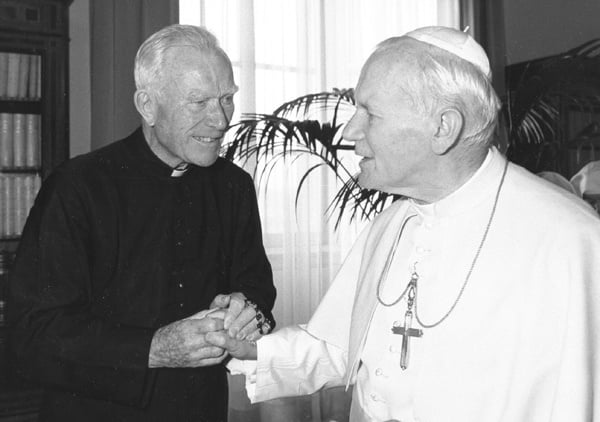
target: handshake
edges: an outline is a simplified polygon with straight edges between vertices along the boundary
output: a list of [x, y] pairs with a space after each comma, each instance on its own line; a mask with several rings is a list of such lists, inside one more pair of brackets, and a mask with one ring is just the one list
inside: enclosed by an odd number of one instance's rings
[[271, 330], [272, 324], [262, 313], [255, 304], [247, 300], [242, 293], [234, 293], [227, 295], [217, 295], [211, 304], [208, 310], [201, 311], [185, 319], [179, 320], [160, 328], [154, 334], [150, 348], [148, 365], [152, 368], [163, 367], [198, 367], [219, 364], [229, 356], [241, 359], [256, 359], [256, 346], [255, 341]]

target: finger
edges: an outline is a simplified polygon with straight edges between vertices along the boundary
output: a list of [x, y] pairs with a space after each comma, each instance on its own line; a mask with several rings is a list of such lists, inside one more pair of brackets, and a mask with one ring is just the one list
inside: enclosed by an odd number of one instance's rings
[[[257, 312], [251, 307], [247, 307], [242, 310], [235, 320], [232, 321], [229, 327], [228, 332], [230, 336], [239, 339], [241, 339], [254, 328], [257, 328], [256, 324], [257, 322], [255, 317]], [[243, 329], [244, 329], [249, 326], [243, 334], [243, 337], [241, 334]]]
[[215, 359], [222, 358], [226, 352], [223, 348], [216, 346], [211, 345], [207, 345], [199, 348], [192, 353], [190, 355], [191, 360], [195, 362], [202, 360], [209, 359]]
[[252, 318], [254, 319], [249, 320], [240, 330], [236, 336], [236, 338], [240, 340], [247, 339], [250, 334], [256, 331], [257, 333], [259, 330], [259, 322], [256, 318]]
[[234, 348], [236, 345], [236, 340], [230, 337], [226, 332], [222, 331], [217, 331], [213, 332], [208, 332], [205, 336], [206, 341], [210, 344], [227, 350]]
[[256, 329], [247, 335], [245, 339], [248, 341], [256, 341], [259, 339], [263, 336], [258, 329]]
[[233, 293], [230, 295], [229, 306], [227, 312], [225, 316], [224, 323], [225, 329], [228, 329], [233, 321], [237, 318], [245, 306], [245, 296], [241, 293]]
[[230, 299], [230, 295], [220, 294], [214, 298], [209, 307], [210, 308], [226, 308], [229, 304]]
[[213, 318], [219, 318], [223, 319], [226, 311], [220, 308], [213, 308], [211, 309], [203, 310], [184, 319], [202, 319], [210, 315]]
[[214, 319], [219, 319], [223, 320], [226, 314], [226, 310], [224, 309], [219, 308], [215, 308], [206, 316]]
[[189, 321], [194, 325], [197, 334], [204, 334], [209, 332], [214, 331], [222, 330], [224, 327], [222, 319], [218, 318], [206, 317], [202, 319], [194, 319]]
[[216, 332], [214, 333], [210, 333], [206, 335], [206, 340], [214, 344], [218, 344], [219, 346], [224, 348], [228, 351], [231, 356], [242, 359], [247, 358], [252, 358], [254, 355], [253, 350], [254, 346], [249, 343], [245, 341], [239, 341], [230, 337], [224, 332]]

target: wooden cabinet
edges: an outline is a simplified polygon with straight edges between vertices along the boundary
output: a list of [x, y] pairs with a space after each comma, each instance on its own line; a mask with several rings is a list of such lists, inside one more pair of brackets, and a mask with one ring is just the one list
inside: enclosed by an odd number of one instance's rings
[[0, 421], [37, 420], [36, 411], [40, 396], [39, 390], [11, 377], [5, 354], [7, 328], [5, 324], [6, 294], [6, 281], [23, 226], [42, 181], [53, 168], [69, 157], [68, 116], [68, 8], [72, 0], [0, 0], [0, 372]]

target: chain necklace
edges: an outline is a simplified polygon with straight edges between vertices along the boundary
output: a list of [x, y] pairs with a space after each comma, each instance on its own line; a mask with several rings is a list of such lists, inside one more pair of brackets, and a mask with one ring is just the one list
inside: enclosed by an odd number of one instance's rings
[[413, 292], [414, 296], [414, 313], [417, 321], [423, 328], [432, 328], [442, 323], [453, 311], [459, 302], [470, 279], [471, 275], [480, 255], [482, 249], [485, 243], [490, 228], [495, 215], [500, 193], [506, 176], [508, 165], [508, 160], [506, 160], [501, 178], [497, 188], [494, 201], [490, 215], [483, 235], [469, 269], [461, 288], [454, 302], [449, 309], [437, 322], [429, 324], [423, 323], [418, 314], [418, 290], [417, 286], [418, 276], [415, 265], [410, 280], [399, 297], [392, 302], [386, 303], [381, 297], [381, 289], [382, 281], [386, 279], [397, 248], [399, 244], [402, 234], [408, 221], [417, 216], [417, 214], [412, 214], [405, 218], [397, 235], [392, 250], [388, 255], [382, 274], [378, 281], [376, 294], [378, 302], [385, 307], [390, 307], [400, 302], [409, 290]]

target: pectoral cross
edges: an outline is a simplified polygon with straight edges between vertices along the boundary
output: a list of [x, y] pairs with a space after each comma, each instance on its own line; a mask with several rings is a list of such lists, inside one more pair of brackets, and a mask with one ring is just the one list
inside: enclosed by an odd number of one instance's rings
[[407, 308], [404, 321], [404, 326], [400, 326], [395, 324], [392, 328], [392, 332], [403, 336], [402, 343], [400, 363], [401, 368], [404, 370], [408, 367], [410, 348], [410, 337], [420, 337], [424, 334], [421, 329], [412, 328], [412, 321], [413, 317], [412, 308], [414, 303], [416, 292], [416, 283], [419, 276], [414, 272], [408, 287], [409, 289], [408, 293]]

